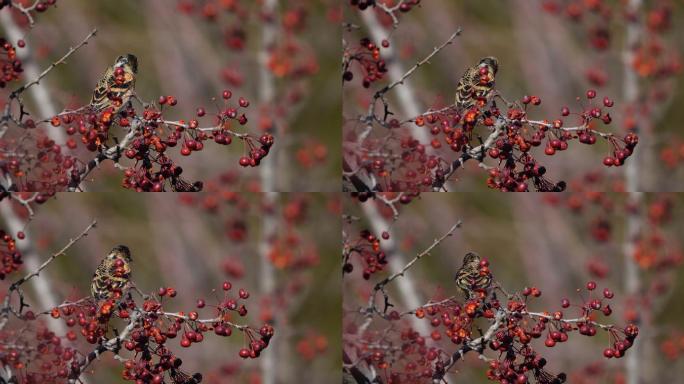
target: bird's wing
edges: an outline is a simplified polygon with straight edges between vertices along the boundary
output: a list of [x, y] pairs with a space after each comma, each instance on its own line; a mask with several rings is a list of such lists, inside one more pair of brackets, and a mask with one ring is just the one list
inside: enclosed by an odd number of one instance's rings
[[99, 265], [93, 275], [91, 286], [91, 295], [96, 298], [100, 298], [100, 293], [102, 289], [106, 289], [108, 283], [106, 277], [108, 274], [108, 269], [107, 264], [105, 259]]
[[114, 71], [113, 67], [109, 67], [103, 76], [99, 81], [94, 90], [91, 100], [90, 104], [94, 109], [99, 110], [103, 109], [108, 103], [108, 97], [107, 95], [112, 86], [115, 84], [113, 73]]
[[460, 108], [465, 109], [470, 108], [473, 104], [472, 96], [473, 86], [477, 84], [479, 70], [475, 67], [468, 69], [463, 75], [459, 81], [456, 91], [456, 98], [455, 102]]

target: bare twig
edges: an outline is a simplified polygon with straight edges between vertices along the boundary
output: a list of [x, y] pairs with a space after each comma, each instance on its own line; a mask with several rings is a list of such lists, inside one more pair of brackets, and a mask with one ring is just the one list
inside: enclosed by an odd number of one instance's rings
[[388, 277], [375, 285], [374, 291], [384, 290], [384, 287], [395, 279], [405, 274], [407, 270], [411, 268], [415, 263], [423, 257], [429, 254], [432, 249], [433, 249], [446, 238], [452, 236], [453, 232], [462, 225], [461, 221], [459, 221], [451, 227], [443, 236], [437, 239], [426, 249], [422, 252], [418, 254], [399, 271]]
[[20, 94], [32, 86], [39, 84], [40, 80], [44, 77], [57, 66], [66, 62], [66, 59], [74, 53], [79, 49], [87, 44], [89, 39], [96, 35], [98, 29], [93, 29], [91, 33], [79, 44], [75, 47], [70, 48], [68, 52], [55, 62], [51, 63], [49, 67], [47, 68], [34, 79], [13, 91], [10, 95], [10, 99], [17, 98], [19, 94]]
[[[26, 305], [23, 301], [23, 294], [21, 291], [21, 286], [28, 281], [35, 277], [53, 261], [58, 257], [63, 254], [72, 246], [83, 237], [87, 236], [87, 233], [96, 225], [96, 221], [93, 221], [83, 232], [76, 237], [71, 239], [61, 250], [52, 255], [40, 265], [23, 277], [11, 284], [5, 296], [4, 302], [0, 308], [0, 329], [3, 328], [9, 319], [10, 313], [20, 314], [23, 309]], [[14, 311], [11, 304], [12, 297], [14, 292], [18, 292], [20, 301], [19, 305], [20, 307], [18, 311]]]
[[96, 226], [96, 220], [93, 220], [77, 237], [70, 239], [68, 243], [59, 251], [53, 254], [46, 260], [35, 270], [13, 283], [10, 289], [11, 291], [12, 287], [17, 287], [26, 282], [32, 278], [38, 276], [42, 270], [46, 268], [53, 260], [62, 255], [74, 244], [82, 238], [85, 237], [90, 230], [91, 229]]
[[[408, 308], [418, 308], [423, 302], [418, 295], [416, 285], [413, 280], [406, 276], [406, 272], [419, 260], [426, 255], [447, 237], [451, 236], [456, 229], [462, 225], [460, 221], [452, 226], [447, 233], [440, 238], [435, 240], [432, 245], [422, 252], [416, 255], [414, 258], [404, 265], [405, 258], [396, 250], [396, 246], [393, 239], [395, 238], [391, 232], [388, 241], [384, 241], [383, 248], [390, 260], [390, 267], [393, 272], [390, 276], [377, 283], [370, 294], [367, 306], [361, 311], [366, 315], [366, 320], [363, 325], [359, 327], [359, 333], [362, 333], [370, 324], [374, 315], [379, 315], [385, 318], [385, 312], [390, 305], [389, 300], [385, 291], [385, 287], [400, 276], [405, 276], [399, 280], [399, 288], [402, 294], [401, 297]], [[370, 201], [362, 205], [365, 213], [375, 232], [379, 233], [385, 230], [390, 231], [389, 226], [379, 214], [374, 202]], [[425, 334], [429, 331], [425, 323], [416, 318], [411, 318], [413, 327], [418, 331]], [[385, 299], [385, 307], [383, 311], [378, 310], [376, 302], [378, 293], [382, 293]]]

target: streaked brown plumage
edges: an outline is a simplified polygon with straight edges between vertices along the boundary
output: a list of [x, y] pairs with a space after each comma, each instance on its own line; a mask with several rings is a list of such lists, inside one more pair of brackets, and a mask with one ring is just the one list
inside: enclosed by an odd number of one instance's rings
[[[98, 83], [93, 93], [90, 104], [93, 111], [100, 112], [112, 106], [112, 113], [117, 113], [127, 104], [134, 92], [138, 63], [137, 57], [131, 54], [127, 54], [117, 58], [113, 66], [108, 68], [101, 80]], [[116, 72], [117, 68], [121, 68], [122, 72], [117, 79]]]
[[132, 260], [129, 248], [123, 245], [113, 247], [112, 250], [102, 261], [94, 273], [91, 285], [91, 293], [94, 298], [98, 300], [103, 300], [122, 296], [130, 281], [131, 273], [130, 263]]
[[457, 272], [455, 278], [457, 286], [465, 293], [468, 300], [475, 296], [475, 292], [479, 290], [485, 290], [491, 285], [491, 274], [480, 274], [480, 267], [481, 257], [477, 254], [473, 252], [469, 252], [464, 257], [462, 266]]
[[494, 57], [486, 57], [481, 59], [478, 65], [467, 69], [459, 81], [456, 89], [455, 102], [459, 110], [463, 111], [471, 108], [477, 105], [479, 100], [486, 102], [489, 94], [493, 88], [495, 83], [495, 76], [498, 70], [498, 60]]

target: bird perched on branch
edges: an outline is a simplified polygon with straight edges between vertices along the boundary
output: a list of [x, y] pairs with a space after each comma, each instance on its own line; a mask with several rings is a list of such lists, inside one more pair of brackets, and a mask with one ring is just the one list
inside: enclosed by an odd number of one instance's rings
[[459, 110], [464, 111], [478, 105], [478, 102], [486, 103], [489, 94], [493, 88], [495, 83], [495, 76], [498, 70], [498, 60], [494, 57], [490, 56], [481, 59], [478, 65], [467, 69], [459, 81], [457, 86], [455, 98], [455, 103]]
[[112, 106], [112, 113], [115, 114], [125, 107], [134, 93], [135, 84], [138, 67], [138, 58], [130, 53], [117, 58], [113, 66], [108, 68], [103, 77], [98, 83], [93, 93], [90, 104], [93, 111], [100, 112]]
[[474, 298], [478, 291], [486, 290], [491, 285], [491, 275], [488, 270], [488, 267], [485, 271], [481, 264], [482, 259], [477, 253], [469, 252], [464, 257], [462, 266], [457, 272], [455, 278], [457, 286], [463, 291], [468, 299]]
[[91, 293], [94, 298], [98, 300], [102, 300], [123, 297], [124, 290], [128, 287], [131, 275], [131, 271], [130, 264], [132, 260], [129, 248], [123, 245], [118, 245], [112, 249], [108, 255], [101, 262], [94, 273], [91, 285]]

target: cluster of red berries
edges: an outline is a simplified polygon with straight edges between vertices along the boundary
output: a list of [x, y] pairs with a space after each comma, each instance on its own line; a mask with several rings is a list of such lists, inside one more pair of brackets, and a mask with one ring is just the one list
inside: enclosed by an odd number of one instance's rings
[[[429, 191], [435, 182], [444, 178], [444, 172], [439, 165], [447, 166], [448, 162], [441, 156], [427, 153], [425, 146], [411, 136], [407, 135], [398, 138], [399, 146], [397, 151], [401, 154], [391, 155], [381, 152], [389, 149], [384, 147], [386, 141], [382, 140], [369, 142], [365, 151], [359, 155], [359, 162], [368, 173], [376, 175], [379, 182], [376, 188], [381, 191], [405, 191], [411, 193], [417, 193], [423, 191]], [[390, 127], [399, 127], [399, 122], [393, 119], [388, 122]], [[432, 141], [432, 145], [437, 148], [441, 148], [441, 143], [436, 139]]]
[[443, 352], [440, 348], [427, 345], [427, 340], [412, 328], [405, 328], [398, 332], [398, 336], [389, 340], [385, 337], [377, 339], [366, 334], [357, 347], [357, 356], [363, 356], [364, 362], [370, 366], [377, 367], [379, 372], [384, 376], [387, 383], [407, 383], [424, 382], [432, 377], [434, 373], [433, 365], [438, 357], [442, 356]]
[[[359, 238], [356, 243], [349, 246], [348, 254], [346, 255], [343, 270], [344, 273], [351, 273], [355, 269], [352, 263], [352, 259], [356, 254], [364, 266], [363, 272], [363, 278], [367, 280], [375, 273], [381, 272], [384, 268], [388, 261], [385, 253], [381, 248], [380, 243], [380, 239], [374, 235], [368, 230], [362, 230]], [[385, 239], [389, 239], [389, 234], [385, 232], [381, 235]]]
[[[638, 141], [638, 137], [632, 133], [626, 134], [624, 138], [619, 139], [612, 135], [599, 132], [595, 129], [595, 120], [602, 120], [606, 125], [612, 121], [610, 114], [598, 106], [592, 105], [584, 108], [582, 112], [575, 114], [579, 122], [578, 126], [569, 128], [565, 126], [564, 118], [572, 114], [567, 106], [561, 109], [562, 117], [554, 120], [535, 121], [528, 117], [528, 107], [541, 105], [542, 99], [537, 96], [524, 96], [519, 102], [512, 104], [504, 114], [494, 105], [487, 108], [482, 101], [476, 106], [462, 113], [450, 107], [435, 113], [429, 113], [415, 118], [414, 122], [418, 127], [428, 126], [433, 136], [441, 135], [444, 141], [453, 151], [461, 153], [472, 146], [473, 132], [477, 126], [491, 127], [498, 125], [502, 132], [485, 153], [491, 158], [499, 161], [498, 166], [490, 167], [487, 183], [490, 188], [506, 191], [527, 191], [531, 182], [537, 191], [562, 191], [567, 186], [565, 182], [552, 183], [545, 179], [546, 169], [533, 155], [531, 150], [546, 142], [544, 153], [550, 157], [557, 152], [566, 150], [570, 141], [575, 140], [588, 145], [595, 144], [598, 135], [604, 137], [613, 147], [612, 155], [603, 159], [606, 166], [619, 166], [631, 155]], [[422, 185], [427, 186], [441, 185], [446, 174], [450, 165], [436, 157], [426, 157], [427, 161], [423, 171]], [[606, 108], [613, 107], [614, 101], [604, 96], [602, 105]], [[430, 144], [435, 150], [442, 147], [441, 141], [435, 137]], [[595, 90], [587, 90], [586, 99], [592, 101], [597, 95]], [[473, 155], [484, 161], [484, 148], [481, 153]]]
[[6, 276], [18, 270], [23, 263], [21, 253], [17, 248], [15, 239], [3, 230], [0, 230], [0, 280], [4, 280]]
[[[161, 96], [158, 101], [160, 108], [147, 107], [140, 116], [131, 105], [114, 115], [112, 107], [98, 113], [86, 112], [76, 112], [53, 117], [50, 123], [56, 127], [64, 125], [67, 135], [79, 134], [81, 141], [88, 150], [92, 152], [106, 150], [110, 131], [113, 126], [136, 129], [135, 136], [128, 145], [115, 154], [115, 161], [122, 155], [135, 161], [135, 166], [128, 168], [124, 171], [123, 187], [139, 191], [164, 191], [167, 186], [176, 191], [196, 191], [202, 189], [202, 182], [189, 183], [181, 179], [182, 168], [176, 165], [167, 150], [181, 144], [180, 155], [188, 156], [203, 149], [205, 141], [211, 140], [220, 145], [230, 145], [234, 135], [245, 143], [248, 154], [239, 159], [240, 166], [257, 166], [268, 153], [274, 142], [273, 136], [265, 132], [257, 140], [248, 134], [235, 133], [232, 129], [232, 124], [246, 125], [248, 121], [246, 115], [240, 110], [250, 105], [247, 99], [240, 97], [236, 106], [228, 104], [228, 100], [232, 98], [232, 92], [226, 90], [221, 94], [225, 105], [215, 116], [215, 125], [210, 128], [200, 128], [197, 118], [186, 121], [166, 121], [164, 117], [164, 106], [174, 107], [178, 102], [175, 96]], [[83, 165], [68, 156], [62, 156], [60, 147], [53, 144], [43, 156], [48, 156], [51, 151], [55, 153], [52, 161], [63, 166], [50, 169], [57, 176], [57, 186], [65, 186], [71, 181], [78, 185], [81, 177]], [[200, 106], [196, 111], [198, 119], [204, 117], [208, 112]], [[69, 138], [66, 146], [72, 149], [77, 147], [76, 140]], [[69, 170], [70, 176], [65, 175], [65, 170]], [[43, 181], [50, 175], [43, 175]]]
[[[369, 338], [368, 345], [360, 344], [359, 356], [367, 356], [367, 363], [384, 372], [392, 383], [427, 378], [442, 379], [453, 362], [454, 356], [462, 357], [458, 351], [465, 353], [474, 350], [487, 356], [489, 363], [487, 373], [488, 379], [502, 383], [521, 383], [536, 382], [550, 384], [560, 384], [567, 380], [566, 373], [552, 374], [545, 370], [546, 360], [533, 346], [533, 340], [545, 338], [544, 345], [550, 348], [567, 341], [572, 331], [592, 338], [601, 329], [609, 334], [611, 347], [602, 352], [606, 358], [621, 358], [632, 345], [640, 330], [632, 323], [623, 328], [603, 324], [596, 319], [600, 316], [611, 316], [612, 310], [606, 301], [614, 298], [614, 293], [607, 288], [602, 290], [600, 298], [593, 295], [598, 288], [596, 282], [588, 281], [585, 287], [587, 294], [582, 295], [582, 303], [572, 305], [569, 299], [561, 299], [561, 309], [554, 311], [534, 312], [529, 309], [530, 300], [541, 297], [542, 291], [536, 287], [526, 287], [521, 291], [508, 296], [505, 302], [498, 300], [492, 289], [464, 302], [454, 298], [433, 301], [424, 306], [402, 314], [393, 309], [385, 318], [390, 321], [399, 321], [406, 315], [413, 314], [416, 318], [428, 320], [432, 329], [429, 335], [419, 335], [410, 329], [401, 333], [401, 340], [372, 340], [375, 331], [369, 331], [363, 336]], [[497, 328], [485, 332], [476, 330], [481, 328], [477, 319], [484, 319], [492, 326], [500, 324]], [[572, 306], [579, 312], [571, 317], [564, 313]], [[473, 345], [475, 339], [482, 340], [481, 346]], [[494, 351], [491, 357], [487, 350]], [[393, 348], [387, 348], [387, 343], [391, 344]]]
[[[40, 383], [53, 384], [64, 383], [73, 368], [78, 366], [77, 359], [81, 357], [80, 353], [73, 347], [66, 345], [69, 341], [75, 339], [75, 334], [71, 331], [64, 337], [60, 337], [42, 325], [34, 331], [27, 329], [23, 329], [20, 334], [11, 331], [3, 330], [0, 334], [0, 363], [15, 373], [14, 380], [19, 383]], [[30, 321], [35, 320], [35, 315], [30, 311], [26, 311], [23, 318]]]
[[[359, 46], [353, 49], [348, 49], [345, 53], [343, 80], [348, 82], [353, 80], [354, 74], [351, 67], [354, 62], [358, 63], [363, 73], [362, 84], [364, 88], [369, 88], [372, 83], [382, 80], [388, 70], [385, 60], [380, 56], [380, 48], [368, 38], [362, 38]], [[385, 48], [389, 46], [388, 40], [384, 40], [382, 44]]]
[[[545, 370], [547, 360], [541, 356], [528, 345], [523, 345], [516, 355], [511, 356], [507, 355], [501, 359], [490, 362], [487, 372], [487, 378], [492, 381], [496, 381], [505, 384], [509, 383], [524, 384], [532, 382], [543, 384], [560, 384], [565, 382], [567, 378], [566, 373], [560, 373], [556, 375], [552, 374]], [[534, 379], [528, 378], [530, 374]], [[506, 340], [506, 335], [501, 338]]]
[[[157, 293], [158, 298], [148, 298], [140, 305], [129, 295], [123, 298], [106, 300], [98, 305], [91, 300], [55, 308], [50, 311], [52, 318], [63, 318], [68, 328], [81, 326], [80, 334], [91, 344], [99, 344], [106, 340], [111, 321], [114, 317], [129, 321], [135, 321], [135, 325], [130, 331], [130, 336], [120, 341], [121, 346], [127, 350], [136, 352], [136, 358], [126, 361], [123, 376], [125, 380], [138, 381], [146, 383], [162, 383], [166, 373], [173, 383], [188, 383], [177, 378], [190, 378], [179, 369], [182, 362], [175, 356], [168, 344], [169, 340], [180, 337], [180, 347], [189, 348], [192, 344], [201, 343], [208, 332], [212, 332], [218, 336], [229, 337], [235, 329], [244, 333], [246, 346], [239, 351], [238, 355], [243, 358], [257, 358], [268, 345], [274, 333], [274, 328], [266, 324], [257, 330], [247, 326], [237, 325], [232, 321], [234, 314], [240, 317], [246, 316], [248, 312], [246, 306], [241, 301], [247, 300], [251, 294], [244, 289], [239, 289], [236, 296], [229, 295], [233, 285], [226, 280], [222, 285], [225, 297], [212, 307], [216, 312], [212, 319], [201, 319], [198, 310], [186, 312], [164, 312], [164, 298], [173, 298], [177, 296], [177, 291], [171, 287], [160, 288]], [[208, 305], [204, 299], [198, 299], [196, 306], [199, 311]], [[77, 333], [70, 330], [65, 337], [70, 340], [75, 340]], [[192, 376], [198, 384], [201, 380], [200, 373]], [[77, 363], [73, 368], [77, 372], [80, 367]]]
[[[7, 84], [19, 78], [19, 77], [23, 71], [22, 62], [17, 56], [16, 48], [4, 38], [0, 38], [0, 88], [5, 88]], [[20, 40], [17, 46], [21, 47], [24, 43]]]

